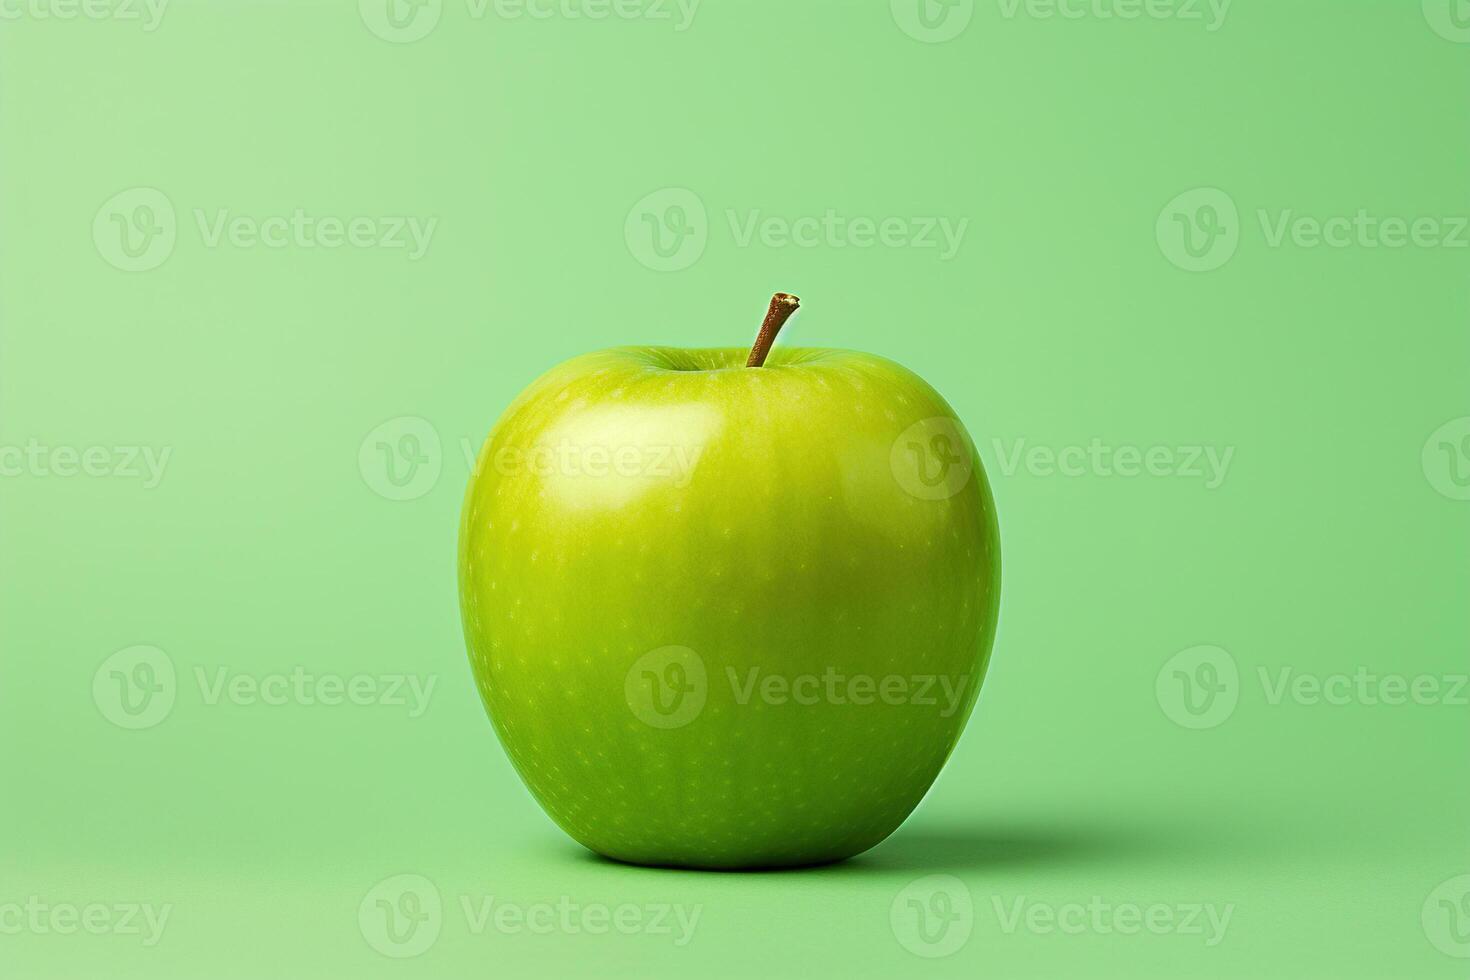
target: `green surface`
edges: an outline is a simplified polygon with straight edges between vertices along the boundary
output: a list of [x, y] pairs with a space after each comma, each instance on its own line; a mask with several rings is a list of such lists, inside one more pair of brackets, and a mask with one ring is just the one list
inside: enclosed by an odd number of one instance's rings
[[[706, 1], [692, 19], [532, 17], [449, 2], [409, 21], [349, 3], [169, 3], [160, 21], [35, 16], [70, 9], [50, 0], [0, 20], [0, 654], [1, 658], [0, 974], [31, 978], [584, 976], [1463, 977], [1470, 969], [1467, 725], [1468, 310], [1470, 13], [1461, 2], [1234, 2], [1220, 20], [1160, 15], [1181, 6], [961, 4], [947, 22], [883, 2]], [[811, 873], [726, 876], [631, 869], [590, 859], [538, 810], [497, 743], [474, 691], [456, 612], [454, 537], [471, 454], [508, 401], [544, 369], [580, 352], [623, 344], [745, 344], [773, 289], [804, 298], [785, 343], [862, 349], [898, 360], [942, 392], [971, 431], [996, 493], [1007, 579], [995, 652], [974, 718], [930, 795], [894, 837], [861, 860]], [[63, 934], [69, 918], [25, 914], [32, 895], [103, 932]], [[152, 946], [145, 919], [115, 905], [170, 909]]]

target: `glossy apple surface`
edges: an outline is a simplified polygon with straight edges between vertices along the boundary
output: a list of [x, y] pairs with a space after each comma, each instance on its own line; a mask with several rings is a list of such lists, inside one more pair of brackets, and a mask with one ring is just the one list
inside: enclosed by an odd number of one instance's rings
[[462, 516], [459, 573], [464, 628], [475, 677], [498, 736], [533, 796], [568, 834], [595, 852], [628, 862], [711, 868], [766, 867], [825, 862], [860, 853], [897, 829], [932, 784], [965, 724], [984, 674], [998, 616], [999, 552], [993, 500], [971, 441], [947, 404], [920, 378], [886, 359], [850, 351], [778, 347], [763, 367], [748, 368], [745, 349], [620, 348], [574, 358], [541, 377], [514, 402], [494, 428], [477, 462]]

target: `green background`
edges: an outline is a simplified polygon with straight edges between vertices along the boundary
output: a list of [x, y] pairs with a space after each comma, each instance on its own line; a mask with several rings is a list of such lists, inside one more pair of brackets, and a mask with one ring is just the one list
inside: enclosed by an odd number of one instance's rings
[[[1467, 235], [1454, 224], [1470, 212], [1470, 38], [1446, 3], [1236, 0], [1221, 23], [1171, 16], [1112, 17], [1128, 0], [1075, 6], [1081, 17], [979, 0], [956, 37], [934, 44], [907, 34], [886, 1], [705, 0], [683, 32], [676, 18], [517, 18], [447, 0], [429, 32], [411, 43], [377, 37], [354, 2], [170, 3], [153, 31], [136, 19], [58, 16], [67, 0], [29, 0], [0, 22], [0, 446], [168, 448], [163, 478], [70, 475], [30, 461], [0, 476], [0, 903], [171, 903], [163, 937], [0, 931], [0, 973], [17, 977], [967, 976], [1456, 977], [1470, 967], [1438, 916], [1470, 886], [1467, 711], [1461, 697], [1405, 706], [1271, 697], [1259, 674], [1463, 677], [1467, 667], [1466, 444], [1420, 453], [1439, 428], [1467, 415]], [[453, 561], [466, 455], [517, 391], [558, 360], [605, 345], [747, 343], [774, 289], [804, 298], [786, 343], [863, 349], [897, 359], [936, 386], [967, 422], [995, 488], [1006, 560], [999, 637], [976, 715], [927, 800], [889, 842], [845, 866], [785, 874], [703, 874], [633, 869], [596, 861], [557, 831], [518, 783], [477, 701], [459, 631]], [[211, 246], [196, 215], [287, 216], [300, 207], [313, 216], [438, 218], [428, 249]], [[703, 905], [694, 935], [474, 932], [459, 909], [462, 896], [513, 903]], [[209, 703], [195, 671], [262, 678], [300, 667], [316, 675], [436, 678], [426, 712], [390, 705]], [[1014, 902], [1054, 908], [1092, 903], [1234, 906], [1221, 942], [1195, 934], [1004, 928]], [[826, 235], [812, 247], [740, 239], [752, 211], [787, 222], [832, 210], [846, 217], [969, 220], [958, 254]], [[1013, 448], [1086, 446], [1233, 449], [1219, 487], [1191, 474], [1063, 476], [1010, 460]], [[414, 959], [381, 956], [358, 925], [359, 905], [380, 880], [422, 874], [445, 902], [438, 940]], [[119, 728], [92, 682], [112, 653], [141, 644], [164, 650], [179, 678], [172, 711], [145, 730]], [[934, 959], [889, 921], [911, 881], [951, 874], [974, 903], [967, 941]], [[1193, 730], [1155, 685], [1171, 656], [1208, 643], [1238, 667], [1229, 716]], [[1435, 218], [1450, 242], [1392, 248], [1271, 240], [1280, 216], [1347, 217]], [[651, 270], [635, 204], [666, 187], [689, 189], [706, 212], [703, 253], [682, 269]], [[123, 271], [107, 202], [138, 186], [167, 196], [178, 237], [154, 269]], [[1220, 188], [1239, 214], [1203, 272], [1179, 267], [1174, 198], [1195, 188]], [[440, 443], [406, 501], [359, 450], [378, 426], [423, 418]]]

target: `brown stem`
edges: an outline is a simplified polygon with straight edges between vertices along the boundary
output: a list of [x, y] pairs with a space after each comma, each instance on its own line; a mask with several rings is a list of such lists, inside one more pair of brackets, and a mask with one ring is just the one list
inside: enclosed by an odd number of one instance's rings
[[757, 338], [752, 348], [746, 364], [747, 367], [760, 367], [764, 364], [778, 333], [784, 324], [799, 307], [799, 299], [794, 295], [778, 292], [773, 297]]

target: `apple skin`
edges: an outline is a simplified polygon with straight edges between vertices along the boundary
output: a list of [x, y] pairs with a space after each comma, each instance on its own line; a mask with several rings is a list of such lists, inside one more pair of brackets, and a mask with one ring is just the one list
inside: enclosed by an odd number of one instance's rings
[[746, 368], [744, 349], [618, 348], [577, 357], [551, 370], [518, 397], [488, 436], [469, 486], [461, 525], [459, 571], [464, 631], [478, 689], [511, 762], [541, 806], [574, 840], [607, 857], [637, 864], [707, 868], [779, 867], [829, 862], [861, 853], [892, 833], [925, 795], [959, 737], [988, 665], [999, 604], [999, 545], [993, 498], [972, 442], [944, 400], [917, 376], [887, 359], [850, 351], [777, 347], [764, 367]]

